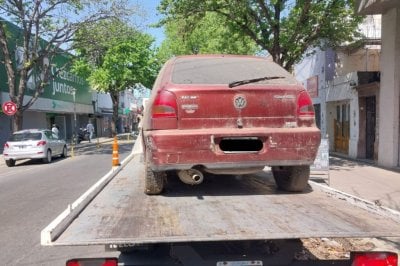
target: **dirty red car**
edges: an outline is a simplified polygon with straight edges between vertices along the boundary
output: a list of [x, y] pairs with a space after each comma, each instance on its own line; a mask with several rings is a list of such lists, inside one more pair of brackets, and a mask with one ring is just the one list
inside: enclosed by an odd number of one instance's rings
[[312, 100], [302, 85], [298, 83], [292, 75], [278, 65], [261, 57], [225, 55], [194, 55], [171, 58], [162, 68], [153, 87], [151, 96], [146, 107], [142, 127], [142, 137], [145, 166], [145, 194], [158, 194], [163, 191], [167, 172], [175, 170], [183, 183], [194, 185], [199, 184], [204, 180], [204, 173], [223, 174], [247, 174], [261, 171], [266, 166], [270, 166], [278, 188], [291, 192], [303, 191], [307, 186], [310, 173], [310, 166], [314, 161], [320, 142], [320, 132], [315, 123], [315, 115]]

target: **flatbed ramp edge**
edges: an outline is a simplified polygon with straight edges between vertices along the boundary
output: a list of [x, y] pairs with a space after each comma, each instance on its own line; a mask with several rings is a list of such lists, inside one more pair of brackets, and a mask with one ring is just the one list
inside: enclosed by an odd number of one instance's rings
[[270, 171], [265, 171], [259, 174], [240, 177], [228, 176], [207, 176], [202, 185], [192, 187], [181, 183], [176, 176], [170, 176], [165, 194], [154, 196], [144, 195], [144, 168], [139, 150], [135, 145], [133, 152], [118, 169], [112, 170], [84, 195], [71, 205], [41, 232], [41, 245], [95, 245], [126, 244], [130, 245], [160, 243], [241, 240], [287, 239], [321, 237], [400, 237], [400, 213], [310, 181], [311, 188], [303, 194], [292, 194], [277, 191]]

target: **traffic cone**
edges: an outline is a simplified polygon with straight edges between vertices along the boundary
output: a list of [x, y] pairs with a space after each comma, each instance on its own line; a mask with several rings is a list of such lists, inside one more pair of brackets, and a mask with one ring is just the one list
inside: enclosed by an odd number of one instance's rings
[[120, 165], [119, 158], [118, 145], [117, 138], [115, 135], [114, 140], [113, 146], [112, 159], [112, 166], [115, 167], [119, 166]]

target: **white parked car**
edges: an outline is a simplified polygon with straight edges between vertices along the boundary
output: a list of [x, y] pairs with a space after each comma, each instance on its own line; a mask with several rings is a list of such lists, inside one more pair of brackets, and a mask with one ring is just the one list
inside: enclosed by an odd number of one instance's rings
[[15, 165], [16, 160], [27, 159], [43, 159], [43, 162], [48, 163], [52, 162], [52, 157], [56, 156], [67, 157], [67, 149], [66, 142], [58, 137], [57, 135], [50, 130], [44, 129], [27, 129], [25, 130], [17, 131], [12, 134], [4, 145], [3, 156], [8, 167], [11, 167]]

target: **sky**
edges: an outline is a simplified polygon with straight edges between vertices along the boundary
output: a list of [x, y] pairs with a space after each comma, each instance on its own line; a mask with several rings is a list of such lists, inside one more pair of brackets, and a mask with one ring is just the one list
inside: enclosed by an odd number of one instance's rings
[[158, 16], [157, 7], [159, 4], [160, 0], [130, 0], [130, 2], [134, 5], [140, 6], [143, 11], [144, 11], [143, 16], [144, 17], [138, 18], [136, 23], [141, 27], [143, 27], [143, 30], [154, 37], [155, 39], [155, 43], [158, 47], [164, 39], [165, 38], [164, 33], [162, 28], [153, 28], [148, 26], [152, 24], [156, 23], [160, 20], [161, 16], [159, 14]]

